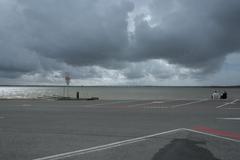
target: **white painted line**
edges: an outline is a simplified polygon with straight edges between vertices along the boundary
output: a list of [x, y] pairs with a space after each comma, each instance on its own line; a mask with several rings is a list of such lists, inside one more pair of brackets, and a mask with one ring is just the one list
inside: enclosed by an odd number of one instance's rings
[[176, 129], [167, 131], [154, 134], [140, 137], [126, 140], [116, 142], [108, 144], [97, 146], [85, 149], [73, 151], [72, 152], [68, 152], [54, 155], [40, 158], [32, 159], [35, 160], [57, 160], [69, 157], [71, 157], [88, 153], [104, 150], [113, 148], [117, 147], [134, 143], [146, 140], [150, 138], [151, 138], [162, 135], [171, 133], [176, 132], [183, 130], [182, 128], [178, 128], [180, 129]]
[[236, 142], [240, 142], [240, 140], [238, 140], [230, 138], [217, 135], [209, 133], [203, 132], [185, 128], [178, 128], [180, 129], [175, 129], [167, 131], [154, 134], [140, 137], [126, 140], [103, 145], [93, 147], [85, 149], [68, 152], [45, 157], [33, 159], [34, 160], [57, 160], [71, 157], [85, 154], [95, 152], [113, 148], [139, 142], [147, 140], [147, 139], [162, 135], [167, 134], [168, 134], [180, 131], [187, 131], [200, 134], [218, 138], [230, 141]]
[[238, 101], [240, 100], [238, 99], [236, 99], [231, 102], [222, 104], [222, 105], [215, 107], [217, 108], [221, 108], [225, 106], [233, 104], [237, 102]]
[[[90, 105], [86, 105], [82, 107], [88, 107], [101, 106], [115, 104], [122, 104], [132, 102], [140, 102], [138, 101], [123, 101], [125, 102], [121, 101], [120, 102], [116, 102], [102, 103]], [[146, 105], [152, 104], [152, 102], [144, 103], [143, 102], [139, 103], [130, 105], [126, 105], [125, 107], [130, 107], [128, 108], [134, 107]]]
[[90, 107], [101, 106], [105, 105], [118, 104], [131, 102], [135, 102], [133, 101], [116, 101], [118, 102], [114, 102], [102, 103], [92, 104], [81, 106], [84, 107]]
[[154, 101], [151, 103], [156, 104], [161, 104], [166, 102], [163, 101]]
[[229, 103], [234, 104], [238, 101], [239, 101], [239, 99], [235, 99], [235, 100]]
[[33, 105], [30, 104], [23, 104], [19, 106], [25, 107], [29, 107]]
[[240, 120], [240, 118], [218, 118], [216, 119], [227, 120]]
[[240, 142], [240, 140], [230, 138], [217, 135], [209, 133], [198, 131], [190, 129], [184, 128], [182, 130], [188, 131], [201, 134], [209, 136], [218, 138], [230, 141], [236, 142]]
[[[130, 107], [134, 107], [147, 105], [156, 104], [162, 104], [167, 102], [161, 101], [152, 101], [154, 102], [142, 103], [130, 105], [126, 106], [130, 108]], [[143, 107], [146, 108], [153, 108], [151, 107]]]
[[135, 107], [147, 105], [154, 104], [151, 102], [147, 102], [149, 103], [140, 103], [131, 105], [127, 105], [127, 107], [132, 108], [130, 107]]
[[171, 106], [171, 108], [175, 108], [189, 105], [198, 103], [203, 102], [209, 100], [207, 99], [203, 99], [196, 101], [182, 104], [178, 104], [178, 105]]
[[151, 107], [145, 107], [143, 108], [150, 109], [163, 109], [170, 108], [168, 107], [164, 106], [166, 107], [162, 106], [153, 106]]
[[240, 108], [222, 108], [224, 109], [235, 110], [239, 110]]

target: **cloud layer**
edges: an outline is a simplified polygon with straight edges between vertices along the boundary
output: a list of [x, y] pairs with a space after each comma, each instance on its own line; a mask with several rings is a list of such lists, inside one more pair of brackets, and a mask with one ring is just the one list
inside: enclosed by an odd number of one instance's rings
[[32, 77], [37, 75], [46, 76], [45, 80], [51, 77], [61, 77], [61, 73], [70, 72], [75, 79], [95, 79], [99, 80], [108, 77], [111, 81], [119, 80], [128, 83], [143, 79], [177, 79], [200, 78], [195, 75], [201, 74], [203, 78], [207, 74], [215, 72], [219, 70], [224, 62], [226, 57], [233, 53], [238, 53], [240, 48], [240, 1], [236, 0], [231, 0], [227, 1], [223, 0], [204, 0], [196, 2], [189, 0], [151, 0], [147, 1], [127, 0], [111, 1], [113, 0], [73, 0], [69, 1], [63, 0], [43, 0], [39, 1], [25, 0], [0, 0], [0, 75], [2, 78], [13, 79], [23, 77], [38, 81]]
[[226, 55], [239, 51], [240, 31], [238, 28], [240, 25], [240, 2], [236, 0], [226, 1], [221, 0], [194, 2], [190, 0], [175, 1], [175, 0], [155, 0], [150, 4], [149, 11], [150, 20], [145, 20], [141, 17], [137, 17], [136, 27], [135, 36], [135, 58], [143, 59], [150, 58], [156, 59], [161, 58], [168, 60], [170, 63], [182, 65], [186, 67], [203, 69], [206, 72], [212, 71], [221, 65]]

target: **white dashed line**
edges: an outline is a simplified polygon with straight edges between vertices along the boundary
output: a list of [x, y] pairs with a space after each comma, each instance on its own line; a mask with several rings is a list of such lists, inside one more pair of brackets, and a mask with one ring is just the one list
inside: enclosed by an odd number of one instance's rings
[[[175, 105], [167, 107], [168, 106], [155, 106], [145, 107], [143, 108], [150, 109], [157, 109], [157, 108], [161, 109], [162, 107], [162, 109], [171, 108], [175, 108], [189, 105], [198, 103], [209, 100], [207, 99], [202, 99], [197, 101], [191, 102], [180, 104]], [[162, 102], [160, 103], [164, 103], [166, 102]], [[152, 105], [154, 103], [153, 101]]]
[[221, 108], [225, 106], [234, 104], [238, 101], [240, 100], [238, 99], [233, 100], [232, 102], [226, 103], [216, 107], [217, 108]]
[[240, 108], [222, 108], [224, 109], [235, 110], [239, 110]]
[[142, 103], [130, 105], [127, 105], [127, 107], [131, 108], [132, 107], [136, 107], [140, 106], [149, 105], [153, 104], [153, 102], [150, 102], [146, 103]]
[[153, 106], [151, 107], [145, 107], [143, 108], [150, 109], [163, 109], [170, 108], [168, 107], [164, 106], [166, 107], [162, 106]]
[[23, 104], [19, 106], [25, 107], [29, 107], [33, 105], [30, 104]]
[[166, 102], [163, 101], [154, 101], [151, 103], [156, 104], [161, 104]]
[[93, 107], [107, 105], [115, 104], [128, 103], [133, 101], [119, 101], [115, 102], [101, 103], [95, 104], [85, 105], [82, 107]]
[[196, 101], [182, 104], [178, 104], [178, 105], [171, 106], [171, 108], [175, 108], [189, 105], [198, 103], [203, 102], [209, 100], [207, 99], [203, 99]]
[[227, 120], [240, 120], [240, 118], [218, 118], [216, 119]]
[[236, 142], [240, 142], [240, 140], [230, 138], [217, 135], [209, 133], [198, 131], [190, 129], [184, 128], [183, 130], [192, 132], [201, 134], [209, 136], [218, 138], [230, 141]]

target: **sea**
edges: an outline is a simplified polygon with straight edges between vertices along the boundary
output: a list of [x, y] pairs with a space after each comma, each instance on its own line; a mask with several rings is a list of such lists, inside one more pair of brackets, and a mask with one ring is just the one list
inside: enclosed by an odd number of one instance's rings
[[45, 99], [43, 98], [49, 99], [59, 97], [68, 97], [75, 98], [78, 91], [79, 93], [79, 97], [82, 98], [98, 97], [99, 99], [106, 100], [156, 100], [171, 99], [169, 100], [176, 99], [199, 99], [210, 98], [211, 94], [215, 91], [221, 92], [226, 91], [229, 99], [235, 99], [240, 97], [240, 87], [198, 87], [200, 86], [195, 87], [191, 86], [184, 87], [174, 86], [0, 86], [0, 99]]

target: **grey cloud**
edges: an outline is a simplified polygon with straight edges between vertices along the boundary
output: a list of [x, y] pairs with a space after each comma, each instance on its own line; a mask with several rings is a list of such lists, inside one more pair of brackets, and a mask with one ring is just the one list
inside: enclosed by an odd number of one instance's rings
[[[199, 1], [183, 0], [179, 1], [175, 0], [153, 0], [149, 1], [125, 0], [116, 1], [108, 0], [73, 0], [69, 1], [63, 0], [43, 0], [39, 1], [27, 0], [5, 0], [0, 2], [0, 71], [2, 76], [11, 77], [16, 77], [27, 73], [29, 74], [40, 73], [63, 72], [67, 71], [72, 73], [76, 78], [102, 78], [106, 75], [109, 75], [106, 70], [114, 70], [120, 74], [123, 73], [126, 78], [135, 79], [151, 75], [157, 78], [166, 79], [173, 76], [178, 73], [173, 71], [168, 74], [169, 69], [162, 70], [157, 64], [146, 63], [154, 59], [162, 59], [167, 60], [170, 64], [195, 70], [202, 70], [202, 74], [211, 73], [220, 67], [228, 54], [239, 51], [240, 47], [240, 1], [236, 0], [203, 0]], [[135, 25], [135, 31], [131, 37], [128, 31], [128, 18], [130, 12], [136, 12], [134, 21]], [[145, 14], [140, 14], [141, 7], [147, 8], [152, 19], [148, 21], [144, 18]], [[184, 77], [186, 74], [180, 74]], [[102, 69], [98, 69], [99, 65]], [[187, 74], [195, 74], [191, 72]]]
[[[154, 0], [150, 6], [150, 15], [152, 16], [152, 20], [148, 22], [142, 18], [137, 17], [136, 22], [135, 44], [134, 48], [135, 52], [134, 58], [141, 60], [148, 58], [156, 59], [161, 58], [168, 60], [170, 63], [177, 64], [192, 68], [200, 68], [207, 72], [218, 69], [224, 60], [225, 56], [240, 49], [240, 33], [239, 29], [240, 23], [240, 2], [237, 0], [232, 0], [228, 1], [220, 0], [209, 1], [205, 0], [196, 2], [189, 0], [178, 1], [172, 0]], [[151, 23], [158, 24], [154, 27], [151, 27]]]
[[[16, 72], [16, 75], [18, 75], [21, 73], [23, 74], [27, 72], [31, 72], [33, 70], [38, 70], [39, 66], [40, 66], [39, 62], [38, 57], [36, 54], [28, 53], [28, 51], [23, 49], [15, 48], [15, 46], [4, 46], [0, 44], [1, 49], [0, 60], [0, 71], [4, 72]], [[10, 73], [12, 74], [14, 73]]]
[[192, 75], [199, 74], [199, 71], [197, 71], [181, 67], [177, 65], [171, 65], [166, 62], [167, 61], [159, 60], [150, 60], [146, 61], [137, 63], [129, 63], [127, 68], [123, 69], [122, 74], [128, 79], [132, 79], [130, 80], [137, 79], [147, 77], [151, 77], [155, 79], [170, 79], [174, 77], [177, 78], [182, 79], [186, 78], [192, 74]]
[[37, 2], [27, 1], [23, 1], [25, 6], [24, 14], [32, 31], [31, 35], [34, 35], [34, 40], [29, 47], [31, 49], [45, 56], [61, 60], [69, 64], [81, 66], [92, 65], [103, 65], [120, 57], [123, 49], [127, 47], [128, 43], [127, 25], [127, 14], [133, 9], [133, 4], [122, 1], [118, 3], [107, 0], [98, 1], [100, 0], [93, 1], [83, 0], [74, 0], [70, 1], [60, 0], [55, 0], [51, 1], [46, 0]]
[[15, 0], [11, 1], [2, 1], [0, 8], [0, 37], [1, 57], [0, 70], [8, 70], [26, 73], [44, 69], [47, 71], [65, 67], [56, 65], [68, 64], [74, 66], [84, 66], [101, 65], [110, 68], [122, 67], [123, 63], [115, 63], [121, 55], [123, 49], [127, 48], [128, 44], [127, 21], [128, 13], [134, 8], [133, 4], [127, 1], [121, 1], [115, 2], [108, 0], [95, 0], [91, 1], [85, 0], [73, 0], [69, 1], [61, 0], [43, 0], [39, 1], [25, 0]]

